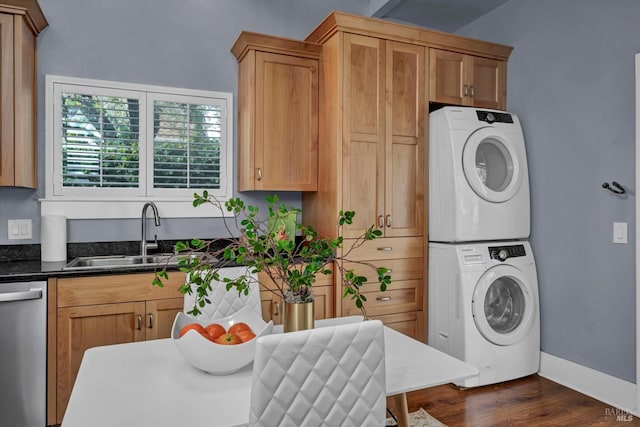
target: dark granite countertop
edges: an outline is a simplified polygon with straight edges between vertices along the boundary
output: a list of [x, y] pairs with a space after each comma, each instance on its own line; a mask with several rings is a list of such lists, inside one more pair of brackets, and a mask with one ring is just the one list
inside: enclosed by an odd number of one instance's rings
[[[23, 281], [46, 280], [51, 277], [60, 277], [90, 275], [124, 274], [129, 273], [151, 272], [162, 269], [163, 265], [154, 264], [136, 265], [111, 269], [99, 268], [92, 269], [86, 268], [79, 270], [64, 270], [63, 268], [68, 262], [77, 257], [120, 255], [139, 255], [139, 241], [131, 242], [68, 243], [67, 248], [68, 261], [52, 262], [41, 262], [40, 257], [40, 244], [24, 245], [0, 246], [0, 283]], [[172, 253], [176, 241], [159, 241], [158, 253]]]

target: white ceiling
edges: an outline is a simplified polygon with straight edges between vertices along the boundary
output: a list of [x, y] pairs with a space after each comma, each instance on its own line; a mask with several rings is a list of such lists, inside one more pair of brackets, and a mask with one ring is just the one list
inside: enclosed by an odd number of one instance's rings
[[411, 24], [447, 32], [454, 32], [478, 18], [508, 1], [509, 0], [371, 0], [371, 16], [398, 22]]

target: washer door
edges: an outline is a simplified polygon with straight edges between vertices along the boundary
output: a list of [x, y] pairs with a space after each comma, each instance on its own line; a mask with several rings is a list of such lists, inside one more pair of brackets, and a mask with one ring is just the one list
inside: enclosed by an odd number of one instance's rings
[[514, 150], [513, 145], [500, 131], [492, 127], [484, 127], [472, 133], [465, 144], [463, 151], [463, 168], [466, 179], [470, 186], [477, 195], [488, 202], [501, 203], [509, 200], [515, 195], [521, 186], [522, 176], [521, 164], [525, 160], [519, 158], [518, 152]]
[[474, 290], [472, 304], [472, 311], [475, 324], [481, 334], [489, 341], [497, 345], [512, 345], [522, 340], [529, 332], [534, 322], [536, 313], [535, 308], [537, 304], [535, 296], [520, 270], [510, 265], [499, 265], [488, 270], [481, 276]]

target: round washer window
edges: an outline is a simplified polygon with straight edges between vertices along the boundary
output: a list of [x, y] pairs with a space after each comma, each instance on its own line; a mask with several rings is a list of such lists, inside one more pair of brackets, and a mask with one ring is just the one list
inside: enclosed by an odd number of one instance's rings
[[519, 284], [514, 280], [507, 276], [503, 276], [494, 281], [489, 288], [486, 293], [484, 301], [484, 312], [489, 326], [495, 331], [501, 334], [506, 334], [511, 332], [517, 328], [522, 321], [525, 308], [525, 297]]
[[501, 192], [510, 184], [513, 178], [513, 162], [507, 149], [503, 143], [493, 138], [486, 138], [477, 146], [475, 158], [476, 171], [481, 182], [490, 189], [496, 192]]

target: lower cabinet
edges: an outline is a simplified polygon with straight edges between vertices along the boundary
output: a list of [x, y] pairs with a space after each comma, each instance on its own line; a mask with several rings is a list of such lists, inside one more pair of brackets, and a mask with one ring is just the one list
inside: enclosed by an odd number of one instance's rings
[[170, 337], [171, 328], [176, 314], [183, 309], [183, 298], [177, 291], [178, 287], [184, 280], [184, 274], [176, 272], [169, 275], [170, 279], [163, 289], [152, 285], [153, 274], [149, 273], [60, 278], [54, 281], [54, 292], [50, 292], [50, 308], [55, 303], [56, 310], [55, 325], [49, 325], [51, 339], [49, 345], [48, 369], [55, 371], [55, 387], [48, 387], [49, 393], [48, 399], [55, 401], [56, 405], [49, 405], [49, 411], [48, 420], [49, 424], [61, 423], [85, 350], [98, 346], [115, 344]]
[[[356, 274], [367, 277], [368, 281], [361, 287], [361, 292], [366, 298], [364, 306], [368, 317], [381, 320], [385, 325], [422, 342], [426, 342], [425, 285], [425, 266], [422, 237], [402, 237], [400, 238], [382, 238], [371, 241], [353, 251], [349, 258], [354, 262], [345, 262], [344, 269], [354, 270]], [[376, 273], [371, 267], [386, 267], [391, 278], [391, 283], [384, 292], [380, 291]], [[361, 310], [356, 307], [353, 300], [346, 298], [341, 300], [340, 316], [361, 315]]]

